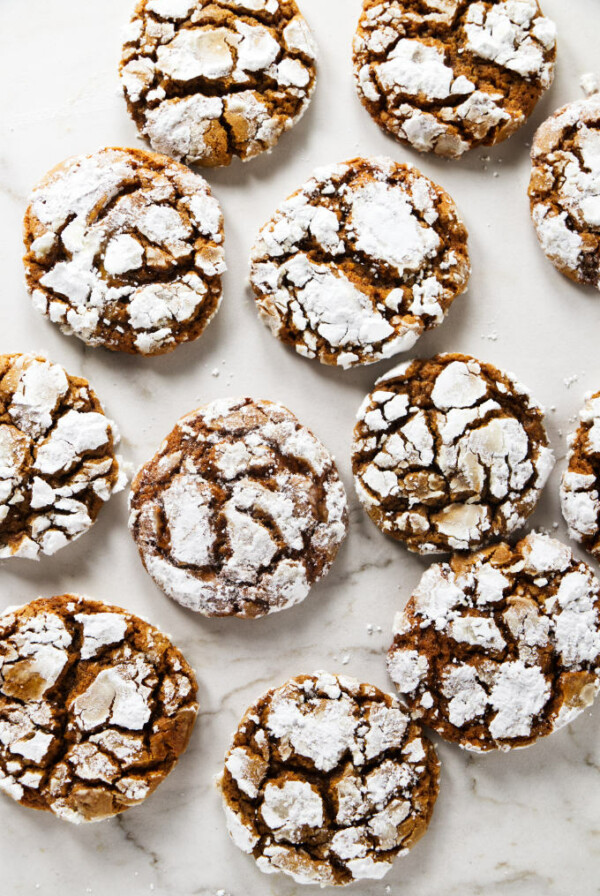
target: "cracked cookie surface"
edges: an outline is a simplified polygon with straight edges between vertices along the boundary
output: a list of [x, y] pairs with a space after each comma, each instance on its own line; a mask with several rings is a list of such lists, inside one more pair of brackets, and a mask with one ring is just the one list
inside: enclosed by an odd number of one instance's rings
[[523, 525], [535, 507], [555, 461], [545, 432], [543, 413], [520, 384], [491, 365], [462, 354], [449, 354], [405, 363], [382, 377], [360, 407], [354, 436], [352, 464], [358, 496], [374, 523], [385, 533], [403, 542], [411, 550], [422, 554], [458, 550], [469, 550], [510, 534]]
[[229, 833], [237, 846], [254, 857], [261, 872], [283, 872], [302, 884], [343, 885], [362, 879], [380, 879], [389, 871], [396, 856], [405, 854], [427, 830], [438, 792], [439, 763], [434, 748], [415, 721], [405, 714], [394, 697], [350, 678], [320, 672], [299, 676], [268, 692], [247, 711], [234, 736], [220, 783]]
[[571, 722], [592, 703], [600, 687], [600, 584], [589, 566], [575, 559], [569, 547], [547, 536], [533, 532], [513, 547], [503, 543], [470, 555], [455, 555], [448, 563], [433, 565], [424, 575], [405, 609], [395, 616], [393, 643], [388, 655], [388, 669], [408, 710], [446, 739], [472, 751], [507, 750], [528, 745]]
[[535, 134], [531, 155], [533, 165], [529, 189], [532, 218], [540, 244], [545, 254], [559, 271], [574, 281], [600, 289], [600, 94], [594, 94], [588, 98], [562, 107], [543, 123]]
[[122, 609], [70, 594], [47, 598], [40, 598], [22, 607], [9, 609], [0, 616], [0, 789], [27, 807], [50, 811], [62, 819], [76, 823], [103, 820], [142, 802], [166, 777], [187, 745], [198, 709], [194, 673], [170, 640], [153, 626]]
[[346, 496], [332, 456], [312, 433], [281, 405], [248, 399], [223, 399], [201, 408], [180, 420], [154, 457], [140, 470], [132, 484], [130, 528], [146, 570], [163, 591], [181, 604], [207, 616], [257, 617], [295, 605], [306, 597], [312, 585], [328, 571], [348, 530]]
[[178, 344], [199, 338], [216, 312], [221, 299], [221, 275], [225, 269], [223, 243], [223, 217], [218, 203], [204, 179], [168, 157], [136, 149], [106, 148], [95, 153], [66, 160], [50, 171], [34, 189], [24, 221], [26, 281], [35, 307], [68, 334], [74, 334], [88, 344], [133, 354], [156, 355], [173, 350]]
[[560, 493], [562, 513], [568, 525], [570, 537], [584, 546], [596, 559], [600, 559], [600, 392], [587, 395], [584, 406], [579, 416], [579, 425], [576, 431], [568, 437], [567, 468], [562, 475]]
[[416, 0], [365, 0], [354, 42], [354, 69], [356, 85], [360, 99], [375, 121], [393, 136], [420, 151], [430, 151], [445, 157], [457, 158], [473, 147], [498, 143], [513, 134], [529, 117], [541, 95], [552, 84], [556, 54], [556, 27], [542, 14], [537, 0]]
[[261, 317], [276, 337], [304, 356], [344, 368], [375, 362], [411, 348], [423, 332], [441, 323], [456, 296], [465, 290], [470, 272], [466, 229], [449, 194], [415, 168], [384, 158], [356, 159], [321, 169], [282, 205], [261, 231], [251, 254], [251, 282]]
[[283, 133], [292, 127], [306, 110], [316, 83], [316, 47], [309, 29], [294, 0], [140, 0], [130, 24], [123, 50], [120, 72], [129, 112], [154, 149], [191, 164], [206, 166], [227, 166], [236, 155], [244, 161], [273, 148]]
[[119, 437], [114, 423], [105, 416], [101, 404], [85, 379], [71, 376], [59, 365], [33, 354], [0, 355], [0, 560], [11, 556], [37, 560], [40, 554], [52, 554], [86, 532], [95, 521], [102, 506], [114, 492], [123, 489], [125, 478], [120, 472], [115, 450]]

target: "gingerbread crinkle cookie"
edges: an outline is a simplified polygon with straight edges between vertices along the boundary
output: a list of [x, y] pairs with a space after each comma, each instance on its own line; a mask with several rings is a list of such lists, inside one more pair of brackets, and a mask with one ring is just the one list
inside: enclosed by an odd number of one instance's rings
[[537, 0], [421, 0], [417, 3], [406, 0], [364, 0], [363, 10], [354, 41], [354, 72], [359, 97], [376, 122], [396, 138], [420, 151], [430, 151], [445, 157], [458, 158], [473, 147], [498, 143], [513, 134], [528, 118], [542, 94], [552, 84], [556, 54], [556, 27], [542, 13]]
[[569, 723], [592, 703], [600, 687], [600, 585], [590, 567], [575, 558], [568, 546], [541, 533], [532, 533], [512, 547], [505, 542], [471, 555], [456, 555], [447, 563], [433, 565], [424, 575], [405, 609], [398, 613], [394, 625], [394, 640], [388, 655], [388, 669], [408, 710], [446, 739], [474, 752], [525, 747]]
[[316, 49], [312, 35], [294, 0], [141, 0], [136, 8], [123, 49], [120, 72], [129, 112], [154, 149], [193, 165], [227, 166], [236, 155], [244, 161], [273, 148], [282, 134], [296, 123], [308, 106], [316, 81]]
[[465, 291], [470, 272], [467, 232], [451, 197], [440, 187], [413, 167], [384, 158], [358, 158], [317, 170], [312, 178], [287, 200], [263, 228], [252, 251], [250, 278], [261, 318], [281, 341], [294, 347], [300, 355], [344, 368], [372, 363], [410, 349], [424, 332], [442, 323], [455, 298]]
[[396, 856], [405, 854], [427, 830], [438, 791], [439, 764], [433, 746], [394, 698], [367, 684], [317, 671], [314, 675], [301, 675], [270, 691], [248, 710], [234, 735], [220, 783], [229, 832], [237, 847], [253, 856], [260, 870], [266, 873], [282, 872], [301, 884], [345, 885], [357, 880], [380, 879], [389, 871]]
[[570, 537], [584, 546], [596, 559], [600, 559], [600, 393], [588, 395], [579, 416], [579, 427], [568, 437], [567, 467], [562, 476], [560, 494], [562, 513], [568, 525]]
[[246, 399], [220, 399], [182, 418], [166, 439], [157, 454], [138, 473], [132, 485], [130, 527], [146, 569], [160, 587], [173, 599], [203, 615], [255, 617], [285, 609], [305, 599], [312, 585], [327, 573], [347, 532], [347, 499], [332, 456], [313, 434], [287, 409], [276, 403]]
[[357, 493], [372, 520], [383, 532], [404, 543], [412, 552], [427, 553], [472, 549], [516, 531], [532, 513], [555, 462], [545, 431], [543, 412], [519, 383], [493, 366], [462, 354], [448, 354], [404, 363], [380, 378], [361, 406], [355, 430], [352, 461]]
[[25, 265], [27, 285], [35, 307], [68, 334], [73, 334], [89, 345], [132, 354], [160, 355], [200, 336], [217, 311], [222, 297], [221, 276], [225, 270], [222, 213], [205, 180], [170, 158], [136, 149], [106, 148], [88, 156], [68, 159], [50, 171], [34, 189], [25, 217]]
[[531, 151], [532, 171], [529, 188], [531, 212], [538, 239], [545, 254], [559, 271], [578, 283], [600, 288], [600, 94], [596, 93], [587, 98], [562, 107], [541, 125], [536, 133]]
[[71, 376], [59, 365], [32, 354], [0, 355], [0, 559], [12, 557], [38, 559], [41, 554], [52, 554], [85, 533], [95, 521], [101, 508], [113, 493], [122, 489], [126, 480], [114, 451], [120, 439], [115, 424], [105, 416], [101, 404], [86, 380]]
[[169, 639], [153, 626], [122, 609], [70, 594], [49, 598], [40, 598], [22, 607], [9, 609], [0, 616], [0, 789], [26, 807], [50, 811], [62, 819], [75, 823], [98, 821], [117, 814], [144, 801], [173, 768], [188, 742], [197, 712], [195, 674]]

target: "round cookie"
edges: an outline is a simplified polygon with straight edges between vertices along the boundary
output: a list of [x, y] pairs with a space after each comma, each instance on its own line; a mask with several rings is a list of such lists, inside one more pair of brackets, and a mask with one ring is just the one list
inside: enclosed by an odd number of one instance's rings
[[558, 270], [576, 282], [600, 288], [600, 93], [560, 108], [542, 124], [536, 133], [532, 147], [531, 156], [533, 165], [529, 189], [531, 212], [538, 239], [545, 254]]
[[562, 512], [568, 526], [570, 537], [584, 546], [596, 559], [600, 560], [600, 393], [586, 395], [586, 400], [579, 417], [579, 425], [576, 431], [568, 437], [567, 466], [561, 479], [560, 496]]
[[120, 438], [114, 423], [105, 416], [101, 404], [85, 379], [71, 376], [59, 365], [30, 354], [0, 355], [0, 559], [15, 557], [37, 559], [41, 553], [52, 554], [86, 532], [95, 521], [102, 506], [114, 492], [121, 490], [126, 482], [114, 452]]
[[190, 164], [209, 166], [229, 165], [235, 155], [244, 161], [273, 148], [283, 133], [295, 124], [307, 108], [316, 83], [316, 47], [308, 27], [294, 0], [139, 0], [123, 46], [120, 73], [129, 112], [153, 148]]
[[556, 29], [553, 22], [543, 16], [537, 0], [420, 0], [419, 4], [406, 0], [364, 0], [363, 10], [354, 41], [354, 65], [355, 81], [360, 99], [374, 120], [394, 137], [420, 151], [430, 151], [444, 157], [457, 158], [475, 146], [496, 144], [512, 135], [529, 117], [542, 94], [552, 84], [556, 53]]
[[275, 336], [296, 349], [301, 355], [345, 368], [374, 362], [411, 348], [423, 332], [441, 323], [456, 296], [465, 290], [470, 272], [466, 230], [449, 195], [415, 168], [384, 158], [356, 159], [321, 169], [283, 204], [261, 231], [251, 255], [251, 281], [260, 314]]
[[100, 821], [141, 803], [168, 775], [187, 746], [197, 712], [195, 674], [168, 638], [148, 623], [122, 609], [72, 594], [34, 600], [23, 607], [7, 609], [0, 617], [0, 789], [27, 807], [48, 811], [73, 823]]
[[456, 550], [469, 550], [508, 535], [522, 526], [534, 509], [554, 464], [554, 456], [548, 444], [542, 411], [520, 384], [494, 367], [463, 354], [448, 354], [402, 364], [382, 377], [360, 407], [354, 438], [352, 463], [357, 493], [372, 520], [383, 532], [404, 543], [412, 551], [424, 554]]
[[225, 271], [222, 212], [205, 179], [167, 157], [136, 149], [105, 148], [93, 154], [68, 159], [50, 171], [34, 189], [24, 220], [26, 282], [36, 308], [68, 334], [75, 334], [87, 344], [132, 354], [159, 355], [200, 336], [218, 309], [222, 293], [220, 275]]
[[438, 792], [439, 764], [434, 748], [415, 721], [402, 711], [396, 699], [372, 686], [347, 678], [320, 672], [291, 679], [282, 686], [269, 691], [248, 710], [235, 733], [220, 782], [228, 829], [236, 845], [255, 859], [260, 870], [267, 873], [280, 871], [302, 884], [345, 885], [357, 880], [380, 879], [389, 871], [396, 856], [405, 854], [427, 830]]
[[569, 547], [542, 534], [532, 533], [513, 547], [504, 542], [471, 555], [454, 555], [449, 563], [437, 564], [427, 570], [404, 610], [397, 614], [394, 625], [394, 640], [388, 655], [388, 670], [410, 712], [447, 739], [469, 750], [481, 752], [524, 747], [571, 722], [591, 704], [600, 687], [600, 584], [589, 566], [575, 559]]
[[295, 605], [306, 597], [312, 585], [327, 573], [347, 532], [347, 498], [332, 456], [307, 428], [301, 425], [295, 416], [280, 404], [243, 398], [218, 400], [182, 418], [165, 440], [157, 454], [139, 471], [132, 484], [130, 528], [146, 570], [165, 593], [188, 608], [207, 616], [259, 617]]

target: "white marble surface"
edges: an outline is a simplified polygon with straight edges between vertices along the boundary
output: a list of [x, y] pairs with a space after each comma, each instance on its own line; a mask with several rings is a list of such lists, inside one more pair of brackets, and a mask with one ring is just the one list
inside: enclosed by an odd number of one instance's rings
[[[319, 165], [360, 154], [383, 153], [418, 165], [452, 192], [470, 229], [473, 275], [468, 294], [457, 301], [446, 323], [419, 342], [419, 355], [441, 350], [463, 350], [514, 371], [549, 408], [549, 429], [559, 462], [534, 522], [566, 532], [559, 516], [557, 492], [566, 432], [586, 390], [600, 388], [600, 296], [563, 280], [540, 253], [527, 212], [528, 148], [535, 126], [558, 105], [580, 96], [579, 77], [598, 66], [599, 0], [545, 0], [544, 9], [558, 24], [560, 43], [557, 81], [526, 127], [507, 144], [452, 164], [410, 152], [382, 135], [358, 103], [351, 80], [350, 45], [360, 0], [303, 0], [302, 5], [320, 45], [320, 83], [308, 114], [271, 156], [207, 175], [225, 210], [229, 269], [221, 312], [200, 341], [157, 360], [130, 358], [85, 348], [77, 339], [65, 337], [31, 308], [22, 281], [21, 221], [31, 184], [62, 158], [108, 145], [137, 145], [137, 137], [121, 96], [116, 73], [122, 29], [131, 3], [119, 0], [0, 0], [0, 62], [3, 88], [0, 97], [0, 351], [43, 350], [73, 373], [87, 376], [122, 429], [124, 455], [137, 465], [148, 458], [180, 415], [215, 397], [241, 393], [283, 401], [335, 451], [352, 500], [351, 533], [331, 574], [300, 607], [257, 622], [203, 620], [167, 599], [144, 573], [126, 528], [126, 496], [116, 496], [88, 536], [41, 563], [15, 560], [2, 564], [0, 606], [72, 589], [141, 613], [172, 634], [198, 672], [202, 708], [189, 750], [174, 773], [145, 805], [107, 823], [77, 828], [0, 798], [0, 893], [10, 896], [33, 893], [186, 896], [290, 896], [304, 890], [281, 876], [264, 877], [228, 840], [213, 782], [236, 722], [253, 698], [291, 675], [321, 667], [349, 673], [390, 689], [383, 661], [394, 610], [406, 601], [426, 564], [380, 534], [361, 511], [351, 489], [349, 447], [354, 414], [363, 396], [390, 363], [347, 373], [305, 361], [276, 342], [258, 320], [245, 285], [248, 253], [256, 231], [279, 203]], [[438, 744], [443, 766], [441, 793], [428, 836], [382, 882], [355, 885], [350, 892], [412, 896], [589, 896], [600, 893], [600, 709], [599, 705], [566, 730], [528, 750], [512, 755], [471, 757], [450, 746]]]

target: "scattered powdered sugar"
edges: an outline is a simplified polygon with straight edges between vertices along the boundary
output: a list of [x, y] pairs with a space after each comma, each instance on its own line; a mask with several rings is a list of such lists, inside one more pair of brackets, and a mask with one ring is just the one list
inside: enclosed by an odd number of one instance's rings
[[533, 532], [511, 549], [506, 543], [467, 557], [456, 556], [449, 564], [434, 565], [426, 572], [406, 608], [397, 615], [394, 627], [394, 641], [388, 656], [388, 670], [408, 707], [445, 737], [475, 751], [526, 746], [573, 719], [589, 705], [600, 688], [600, 585], [590, 568], [576, 560], [568, 547], [544, 534]]
[[411, 348], [423, 331], [441, 323], [455, 296], [464, 290], [470, 270], [466, 244], [467, 234], [449, 197], [416, 170], [384, 158], [358, 159], [321, 169], [282, 205], [261, 231], [251, 254], [251, 279], [261, 317], [277, 337], [293, 345], [301, 355], [344, 367], [373, 362]]
[[0, 424], [0, 558], [13, 556], [37, 558], [40, 553], [51, 554], [82, 534], [92, 525], [103, 502], [124, 486], [125, 480], [114, 452], [119, 436], [115, 426], [103, 413], [99, 403], [86, 382], [69, 377], [61, 366], [31, 355], [4, 355], [2, 359], [0, 386], [6, 418]]
[[101, 345], [113, 349], [153, 354], [174, 348], [183, 338], [197, 338], [217, 310], [221, 298], [220, 276], [225, 269], [223, 249], [223, 223], [220, 208], [204, 179], [173, 161], [138, 150], [104, 149], [92, 155], [69, 159], [48, 174], [33, 191], [26, 219], [28, 254], [26, 258], [27, 282], [36, 307], [68, 333], [73, 333], [92, 345]]
[[587, 98], [600, 91], [600, 83], [596, 74], [591, 72], [587, 72], [582, 74], [580, 78], [580, 85]]
[[281, 405], [244, 399], [216, 401], [181, 420], [156, 457], [139, 472], [132, 489], [130, 527], [148, 571], [167, 594], [192, 609], [207, 615], [261, 615], [283, 609], [304, 599], [313, 583], [327, 572], [346, 533], [346, 498], [333, 459], [324, 446]]
[[359, 410], [353, 454], [353, 467], [358, 495], [375, 522], [385, 531], [423, 553], [452, 549], [461, 550], [479, 545], [497, 535], [506, 535], [518, 528], [531, 513], [554, 465], [554, 458], [543, 429], [542, 414], [523, 387], [489, 365], [462, 355], [444, 355], [395, 369], [380, 379]]
[[[343, 884], [362, 879], [381, 879], [391, 867], [391, 858], [407, 851], [427, 825], [437, 790], [437, 761], [430, 743], [421, 736], [420, 729], [400, 708], [396, 700], [372, 687], [348, 678], [318, 672], [311, 676], [302, 676], [269, 693], [249, 709], [241, 723], [225, 762], [225, 771], [220, 782], [230, 834], [241, 850], [252, 852], [260, 869], [266, 873], [282, 870], [300, 883]], [[324, 807], [335, 807], [335, 819]]]

